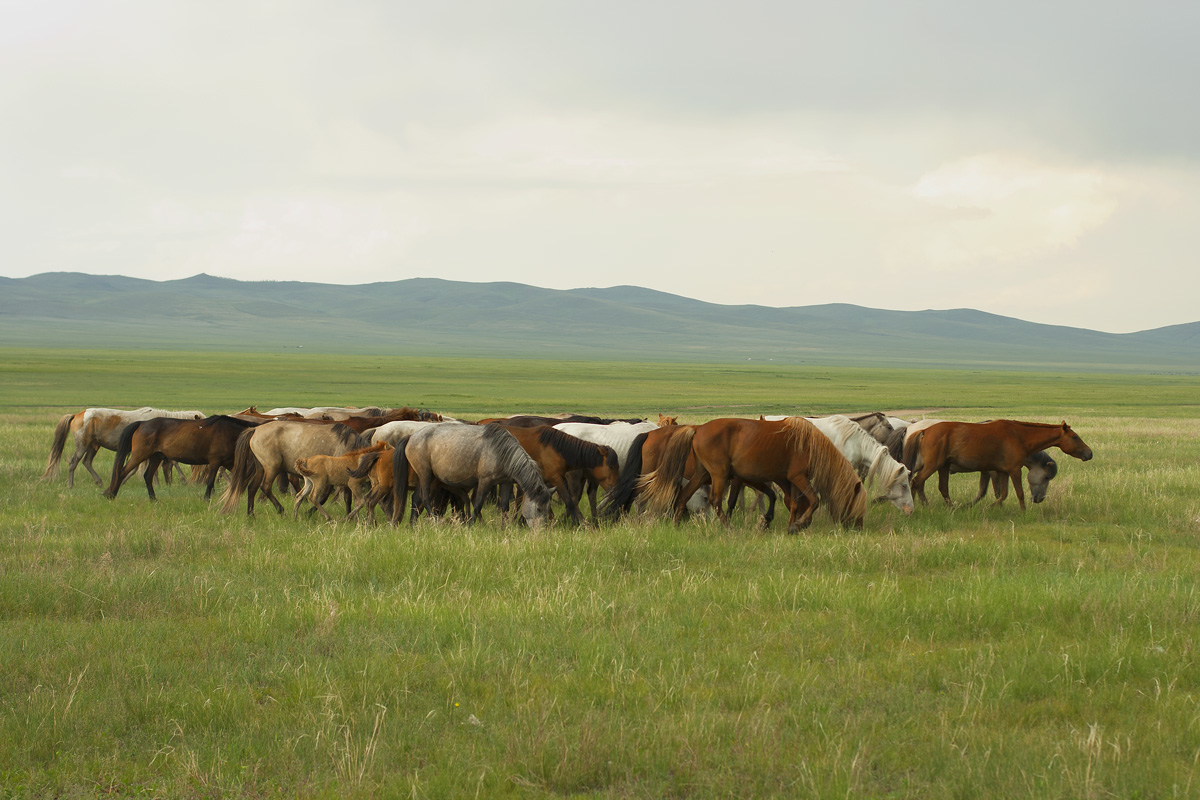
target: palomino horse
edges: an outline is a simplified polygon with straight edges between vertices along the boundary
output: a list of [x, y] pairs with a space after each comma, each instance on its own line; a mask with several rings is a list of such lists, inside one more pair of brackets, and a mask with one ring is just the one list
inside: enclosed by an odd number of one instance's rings
[[221, 513], [230, 513], [236, 506], [242, 494], [247, 494], [247, 515], [253, 514], [255, 496], [260, 490], [281, 515], [285, 510], [270, 489], [272, 484], [280, 474], [299, 475], [295, 471], [295, 460], [314, 455], [341, 455], [352, 450], [368, 447], [370, 443], [353, 430], [342, 424], [315, 424], [310, 421], [274, 420], [245, 431], [238, 439], [233, 467], [230, 471], [230, 481], [221, 499]]
[[1008, 420], [996, 420], [982, 423], [942, 422], [925, 429], [917, 439], [906, 442], [906, 463], [912, 447], [917, 447], [922, 464], [914, 472], [913, 489], [922, 502], [927, 504], [924, 488], [925, 481], [936, 471], [939, 476], [939, 489], [946, 503], [950, 504], [948, 483], [951, 470], [1001, 472], [1011, 479], [1021, 510], [1025, 509], [1024, 494], [1021, 482], [1021, 471], [1026, 459], [1035, 453], [1053, 446], [1074, 457], [1087, 462], [1093, 457], [1092, 450], [1064, 421], [1059, 425]]
[[[808, 525], [819, 504], [818, 492], [824, 498], [836, 523], [861, 527], [866, 511], [866, 496], [860, 480], [847, 459], [807, 420], [795, 417], [777, 421], [726, 418], [714, 420], [673, 436], [662, 455], [659, 467], [649, 484], [650, 506], [662, 508], [674, 505], [675, 519], [681, 518], [688, 498], [704, 483], [711, 483], [709, 505], [726, 525], [730, 520], [721, 505], [729, 479], [736, 478], [761, 491], [774, 482], [784, 490], [784, 500], [790, 511], [788, 531], [794, 532]], [[695, 458], [695, 471], [682, 490], [677, 488], [690, 452]]]
[[473, 491], [474, 501], [468, 523], [479, 520], [482, 506], [492, 488], [504, 482], [516, 482], [525, 494], [520, 514], [533, 526], [549, 518], [551, 495], [534, 462], [508, 430], [501, 426], [489, 425], [480, 426], [452, 424], [433, 426], [419, 431], [396, 447], [393, 457], [393, 498], [392, 521], [397, 522], [403, 517], [407, 501], [410, 465], [419, 482], [420, 502], [427, 508], [433, 508], [432, 497], [436, 485], [463, 495]]
[[143, 462], [147, 465], [144, 475], [149, 500], [156, 500], [153, 484], [154, 474], [162, 462], [167, 460], [192, 465], [208, 465], [205, 499], [210, 500], [219, 468], [233, 469], [237, 441], [242, 432], [259, 424], [228, 416], [214, 416], [199, 420], [160, 417], [132, 423], [125, 428], [117, 447], [110, 484], [103, 496], [111, 499], [115, 498], [121, 486]]
[[72, 414], [64, 415], [57, 424], [46, 470], [42, 478], [52, 477], [56, 473], [68, 434], [74, 436], [75, 450], [68, 465], [68, 486], [73, 487], [74, 471], [81, 461], [98, 486], [103, 486], [103, 480], [93, 467], [92, 463], [100, 447], [116, 451], [124, 427], [130, 423], [160, 417], [183, 419], [203, 419], [206, 415], [200, 411], [173, 411], [144, 407], [133, 411], [105, 408], [91, 408]]
[[572, 520], [578, 525], [582, 525], [584, 521], [577, 502], [567, 484], [567, 473], [579, 471], [609, 492], [615, 487], [619, 477], [619, 468], [616, 454], [611, 448], [582, 440], [549, 426], [532, 427], [510, 426], [498, 423], [509, 431], [538, 466], [547, 485], [557, 492]]
[[[367, 477], [354, 474], [369, 454], [377, 459], [383, 451], [393, 449], [385, 442], [380, 442], [364, 449], [353, 450], [342, 455], [315, 455], [295, 460], [295, 470], [304, 478], [304, 484], [294, 500], [293, 517], [298, 517], [299, 509], [304, 499], [309, 498], [326, 519], [332, 522], [333, 518], [324, 507], [324, 502], [333, 487], [343, 487], [349, 490], [352, 497], [361, 500], [366, 493], [366, 487], [369, 482]], [[348, 517], [354, 512], [352, 508]]]

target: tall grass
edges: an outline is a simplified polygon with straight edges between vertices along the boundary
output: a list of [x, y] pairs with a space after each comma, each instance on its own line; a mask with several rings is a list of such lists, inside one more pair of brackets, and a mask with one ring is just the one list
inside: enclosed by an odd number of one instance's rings
[[[1178, 797], [1200, 794], [1200, 669], [1197, 664], [1200, 421], [1194, 413], [1195, 381], [1165, 376], [1139, 390], [1124, 377], [1078, 376], [1049, 389], [1044, 376], [1009, 375], [1002, 384], [954, 374], [664, 369], [611, 389], [595, 389], [566, 365], [551, 368], [548, 380], [499, 381], [526, 364], [423, 363], [422, 388], [404, 397], [399, 383], [323, 386], [312, 375], [347, 377], [332, 360], [265, 371], [263, 392], [250, 361], [234, 363], [217, 387], [186, 376], [180, 389], [167, 366], [127, 387], [110, 374], [93, 401], [73, 381], [74, 356], [50, 351], [35, 383], [33, 358], [4, 368], [27, 379], [0, 390], [6, 409], [0, 427], [0, 796], [609, 796]], [[794, 389], [808, 383], [813, 404], [835, 408], [938, 408], [950, 418], [1066, 417], [1097, 453], [1089, 464], [1064, 457], [1047, 501], [1020, 513], [1015, 504], [945, 507], [939, 498], [907, 518], [889, 506], [873, 506], [860, 533], [834, 528], [823, 514], [800, 536], [758, 531], [747, 512], [729, 529], [698, 519], [679, 526], [637, 518], [597, 530], [506, 526], [423, 522], [397, 528], [217, 513], [191, 484], [162, 487], [156, 505], [133, 483], [111, 503], [88, 480], [39, 482], [54, 422], [64, 406], [156, 404], [236, 411], [263, 395], [280, 404], [339, 395], [353, 402], [415, 401], [452, 414], [571, 408], [606, 413], [681, 411], [695, 421], [774, 399], [771, 410], [795, 407]], [[956, 500], [973, 496], [972, 476], [952, 479]]]

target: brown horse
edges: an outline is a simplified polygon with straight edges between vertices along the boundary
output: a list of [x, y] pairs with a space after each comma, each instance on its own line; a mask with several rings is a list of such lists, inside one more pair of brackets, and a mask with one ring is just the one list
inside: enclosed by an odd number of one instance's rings
[[233, 467], [230, 471], [230, 481], [221, 499], [221, 513], [230, 513], [236, 506], [242, 494], [247, 494], [247, 514], [252, 515], [256, 495], [260, 490], [280, 514], [284, 513], [284, 508], [271, 491], [272, 484], [280, 474], [295, 474], [295, 463], [297, 459], [315, 455], [340, 455], [353, 450], [369, 447], [371, 443], [350, 428], [339, 423], [329, 424], [315, 424], [310, 421], [275, 420], [246, 431], [238, 438]]
[[[675, 519], [681, 519], [688, 499], [702, 484], [711, 483], [709, 506], [726, 525], [730, 519], [721, 505], [730, 479], [738, 479], [761, 491], [773, 483], [784, 489], [784, 500], [790, 512], [788, 532], [795, 532], [809, 524], [823, 496], [836, 523], [861, 527], [866, 511], [866, 494], [851, 464], [815, 426], [800, 417], [774, 421], [724, 418], [685, 430], [672, 437], [661, 456], [660, 466], [648, 483], [651, 506], [670, 506], [663, 498], [673, 498]], [[695, 472], [681, 491], [678, 486], [690, 454], [695, 454]]]
[[517, 439], [520, 445], [538, 466], [546, 484], [557, 492], [572, 520], [579, 526], [584, 520], [577, 501], [568, 485], [567, 474], [579, 471], [586, 478], [594, 481], [608, 492], [616, 486], [619, 476], [618, 460], [612, 448], [587, 442], [548, 426], [532, 427], [511, 426], [498, 423]]
[[208, 466], [205, 499], [210, 500], [219, 468], [232, 469], [237, 441], [242, 432], [259, 424], [227, 416], [213, 416], [201, 420], [179, 419], [162, 417], [132, 423], [126, 426], [117, 447], [110, 483], [103, 496], [114, 499], [121, 486], [142, 463], [147, 464], [144, 477], [150, 501], [156, 500], [153, 484], [154, 473], [165, 460], [194, 465]]
[[1055, 446], [1068, 455], [1087, 461], [1093, 457], [1092, 449], [1063, 421], [1060, 425], [1006, 420], [995, 420], [982, 423], [942, 422], [932, 425], [906, 443], [905, 456], [908, 462], [913, 447], [918, 449], [921, 466], [913, 472], [912, 490], [924, 504], [928, 504], [924, 489], [924, 482], [936, 471], [939, 476], [939, 490], [947, 504], [951, 503], [949, 495], [949, 476], [952, 471], [969, 472], [1001, 472], [1010, 478], [1021, 509], [1026, 509], [1021, 479], [1021, 470], [1027, 458], [1039, 451]]

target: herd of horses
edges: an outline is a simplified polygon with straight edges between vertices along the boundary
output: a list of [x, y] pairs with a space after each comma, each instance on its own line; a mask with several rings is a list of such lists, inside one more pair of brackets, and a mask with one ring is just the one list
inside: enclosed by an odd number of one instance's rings
[[935, 472], [944, 501], [950, 504], [949, 477], [952, 472], [979, 472], [978, 503], [992, 488], [997, 504], [1004, 502], [1010, 484], [1024, 510], [1023, 475], [1027, 472], [1032, 501], [1041, 502], [1058, 470], [1049, 447], [1087, 462], [1093, 451], [1068, 425], [1001, 420], [977, 423], [940, 420], [909, 421], [877, 412], [849, 416], [721, 418], [695, 425], [679, 424], [676, 417], [615, 420], [579, 415], [542, 416], [519, 415], [468, 422], [413, 408], [346, 407], [278, 408], [261, 413], [253, 406], [235, 414], [207, 415], [198, 411], [86, 409], [59, 419], [43, 479], [55, 476], [69, 440], [75, 442], [66, 477], [72, 487], [76, 467], [82, 463], [100, 487], [105, 484], [91, 464], [100, 448], [114, 450], [115, 458], [104, 496], [114, 499], [125, 482], [140, 470], [151, 501], [157, 474], [167, 481], [179, 465], [189, 465], [205, 482], [205, 500], [211, 500], [219, 474], [229, 475], [219, 505], [222, 513], [234, 512], [244, 496], [248, 515], [260, 496], [284, 513], [275, 491], [296, 491], [293, 516], [306, 501], [332, 521], [324, 502], [340, 490], [349, 519], [364, 514], [372, 523], [380, 507], [394, 525], [408, 516], [457, 514], [471, 523], [481, 518], [484, 506], [493, 501], [504, 515], [517, 500], [520, 517], [532, 526], [553, 519], [552, 502], [556, 497], [572, 524], [586, 524], [580, 505], [586, 493], [593, 523], [632, 512], [680, 519], [706, 510], [726, 524], [747, 488], [756, 492], [763, 528], [771, 524], [779, 495], [787, 508], [789, 533], [807, 527], [822, 506], [843, 527], [862, 527], [869, 501], [892, 503], [906, 514], [914, 511], [913, 495], [927, 504], [924, 485]]

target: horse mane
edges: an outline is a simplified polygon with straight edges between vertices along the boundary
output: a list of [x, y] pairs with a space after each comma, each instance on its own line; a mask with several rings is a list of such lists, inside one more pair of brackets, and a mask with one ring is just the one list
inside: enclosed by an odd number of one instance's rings
[[906, 431], [903, 429], [895, 429], [888, 436], [886, 440], [883, 444], [888, 450], [893, 459], [898, 462], [903, 463], [903, 451]]
[[[838, 434], [834, 443], [840, 451], [852, 440], [871, 454], [871, 462], [862, 481], [865, 487], [873, 487], [877, 482], [881, 483], [885, 491], [903, 477], [904, 466], [892, 457], [888, 447], [882, 444], [850, 417], [838, 415], [822, 418], [822, 422], [833, 426]], [[881, 412], [873, 412], [881, 417]]]
[[1038, 451], [1027, 458], [1025, 462], [1035, 462], [1045, 470], [1049, 479], [1055, 478], [1059, 469], [1056, 461], [1048, 452], [1044, 451]]
[[501, 425], [482, 426], [482, 442], [495, 449], [506, 470], [525, 492], [537, 503], [549, 502], [550, 493], [535, 463], [511, 433]]
[[849, 462], [829, 439], [807, 420], [799, 417], [789, 417], [783, 421], [783, 429], [790, 444], [808, 454], [810, 462], [809, 477], [815, 489], [825, 500], [835, 521], [841, 524], [861, 524], [866, 512], [866, 493], [858, 476]]
[[[538, 438], [539, 443], [552, 448], [558, 452], [571, 467], [595, 468], [605, 463], [605, 456], [599, 445], [579, 439], [549, 426], [545, 426], [539, 429]], [[611, 448], [607, 448], [609, 465], [614, 471], [618, 470], [615, 453]]]
[[261, 424], [262, 420], [247, 420], [235, 416], [223, 415], [213, 415], [205, 418], [198, 427], [205, 428], [215, 424], [232, 424], [242, 428], [256, 427]]
[[348, 426], [339, 422], [329, 426], [330, 431], [334, 433], [339, 443], [351, 450], [368, 448], [372, 446], [371, 442]]

